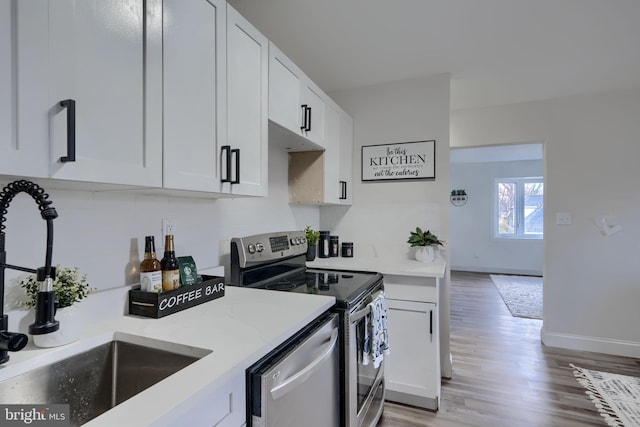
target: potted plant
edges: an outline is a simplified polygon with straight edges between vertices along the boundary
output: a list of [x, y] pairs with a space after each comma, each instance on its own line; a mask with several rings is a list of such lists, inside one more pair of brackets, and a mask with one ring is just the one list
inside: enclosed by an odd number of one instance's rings
[[[41, 347], [52, 347], [67, 344], [78, 339], [82, 329], [83, 319], [79, 318], [76, 304], [93, 292], [96, 288], [91, 288], [87, 281], [87, 274], [81, 275], [77, 267], [69, 268], [56, 266], [56, 275], [53, 285], [57, 304], [55, 317], [60, 323], [60, 327], [57, 331], [47, 334], [31, 336], [35, 345]], [[35, 275], [29, 275], [20, 281], [20, 285], [25, 291], [27, 299], [19, 305], [28, 308], [35, 308], [37, 301], [39, 285]]]
[[411, 247], [417, 247], [415, 254], [416, 261], [427, 262], [434, 261], [435, 257], [434, 247], [443, 246], [444, 242], [440, 240], [437, 236], [429, 231], [423, 231], [420, 227], [416, 227], [416, 231], [411, 231], [407, 243], [409, 243]]
[[306, 226], [304, 230], [307, 243], [308, 246], [306, 256], [306, 261], [313, 261], [316, 257], [317, 249], [317, 245], [320, 235], [319, 231], [313, 230], [310, 226]]

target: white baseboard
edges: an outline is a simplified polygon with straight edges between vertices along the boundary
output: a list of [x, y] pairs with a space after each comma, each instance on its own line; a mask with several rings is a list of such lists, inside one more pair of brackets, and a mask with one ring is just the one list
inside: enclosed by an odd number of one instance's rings
[[503, 274], [535, 276], [543, 276], [542, 270], [513, 269], [508, 268], [494, 267], [486, 268], [488, 267], [467, 266], [451, 265], [451, 271], [476, 272], [480, 273]]
[[560, 333], [549, 331], [543, 326], [541, 329], [541, 340], [546, 346], [563, 348], [567, 349], [592, 352], [622, 356], [636, 358], [640, 358], [640, 342], [607, 339], [598, 337], [584, 336]]

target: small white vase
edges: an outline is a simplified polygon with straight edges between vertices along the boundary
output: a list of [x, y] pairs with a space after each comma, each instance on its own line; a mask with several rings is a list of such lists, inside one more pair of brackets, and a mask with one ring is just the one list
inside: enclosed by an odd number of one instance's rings
[[75, 305], [57, 309], [55, 319], [60, 322], [60, 326], [58, 330], [47, 334], [35, 335], [30, 335], [35, 346], [43, 348], [55, 347], [65, 345], [78, 340], [81, 334], [83, 325], [83, 320], [81, 314], [81, 310]]
[[430, 246], [420, 246], [416, 247], [415, 259], [420, 262], [433, 262], [435, 259], [435, 252], [433, 246], [429, 245]]

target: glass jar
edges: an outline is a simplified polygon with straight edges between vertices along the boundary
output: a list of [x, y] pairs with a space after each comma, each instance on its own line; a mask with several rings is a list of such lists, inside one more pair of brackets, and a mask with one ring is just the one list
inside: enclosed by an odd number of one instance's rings
[[342, 245], [341, 252], [341, 256], [344, 257], [353, 257], [353, 242], [343, 242]]
[[330, 255], [330, 244], [329, 240], [330, 236], [330, 231], [319, 231], [320, 235], [318, 243], [318, 258], [328, 258]]
[[338, 257], [339, 255], [339, 237], [337, 236], [330, 236], [329, 253], [330, 257]]

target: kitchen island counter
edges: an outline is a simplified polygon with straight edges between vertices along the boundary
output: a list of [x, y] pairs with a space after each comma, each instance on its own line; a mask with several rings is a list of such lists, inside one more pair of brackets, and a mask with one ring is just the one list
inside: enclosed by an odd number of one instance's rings
[[37, 367], [48, 364], [112, 340], [120, 334], [124, 334], [207, 350], [211, 352], [199, 360], [103, 414], [86, 424], [92, 426], [115, 426], [181, 425], [182, 420], [191, 420], [194, 413], [217, 406], [205, 399], [232, 379], [237, 378], [250, 366], [334, 305], [336, 298], [323, 296], [240, 288], [228, 286], [223, 297], [160, 319], [154, 319], [128, 315], [119, 315], [97, 321], [91, 314], [100, 312], [98, 305], [104, 306], [111, 297], [119, 308], [126, 298], [126, 290], [120, 290], [118, 296], [92, 295], [90, 299], [95, 309], [86, 310], [88, 326], [80, 340], [64, 346], [48, 349], [36, 348], [30, 343], [24, 350], [11, 354], [11, 360], [0, 367], [0, 381]]

